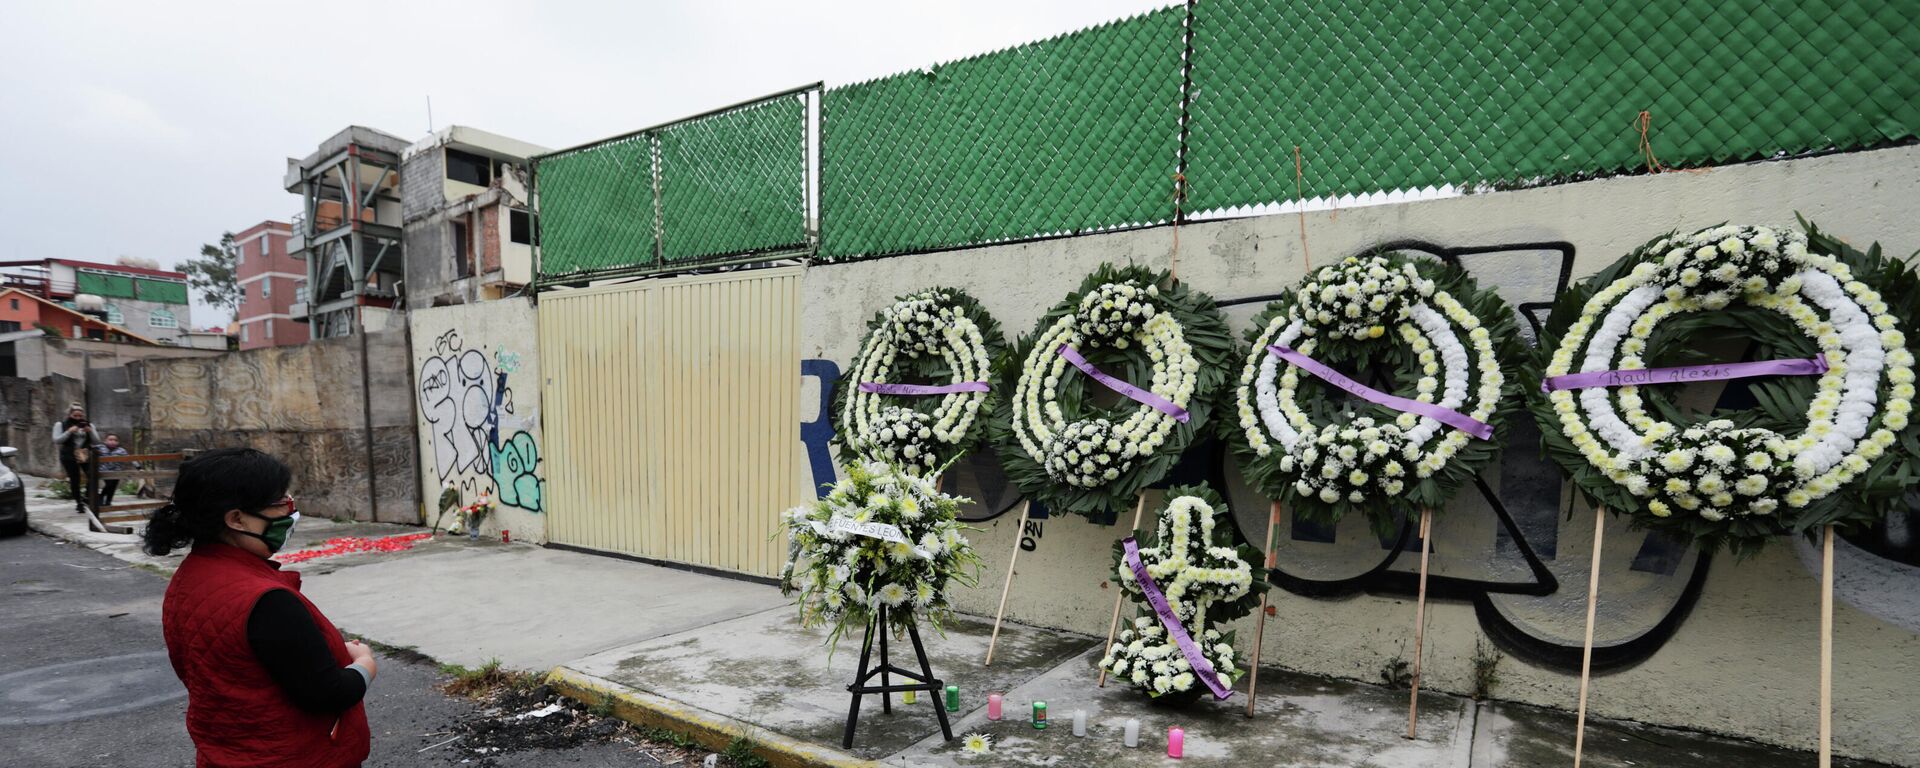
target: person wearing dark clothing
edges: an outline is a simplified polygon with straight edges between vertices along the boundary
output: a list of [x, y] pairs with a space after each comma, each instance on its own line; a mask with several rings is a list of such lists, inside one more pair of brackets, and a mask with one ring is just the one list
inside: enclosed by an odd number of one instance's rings
[[163, 632], [172, 666], [188, 690], [187, 729], [196, 747], [197, 766], [294, 766], [326, 768], [359, 766], [370, 753], [370, 731], [362, 701], [379, 668], [368, 646], [348, 640], [300, 590], [301, 574], [282, 570], [270, 557], [284, 545], [299, 515], [288, 490], [292, 472], [281, 462], [254, 449], [222, 449], [204, 453], [182, 464], [170, 503], [157, 512], [143, 535], [144, 550], [158, 556], [191, 544], [191, 550], [171, 579], [162, 607]]
[[100, 441], [98, 434], [87, 419], [84, 408], [78, 403], [72, 403], [67, 417], [54, 425], [52, 436], [60, 462], [67, 475], [77, 510], [84, 510], [85, 484], [82, 479], [84, 468], [90, 459], [86, 453]]
[[[112, 456], [126, 456], [129, 452], [121, 445], [117, 435], [108, 433], [103, 444], [95, 446], [95, 454], [101, 458]], [[111, 505], [121, 482], [117, 479], [102, 479], [98, 507], [103, 508]], [[102, 465], [102, 472], [137, 469], [140, 464], [136, 463], [117, 463], [110, 465]]]

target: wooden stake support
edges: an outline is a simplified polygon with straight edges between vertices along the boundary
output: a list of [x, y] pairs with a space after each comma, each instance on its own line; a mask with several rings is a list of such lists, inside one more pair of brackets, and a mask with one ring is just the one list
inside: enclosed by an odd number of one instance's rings
[[1586, 610], [1586, 620], [1581, 675], [1579, 684], [1574, 761], [1575, 768], [1581, 766], [1584, 744], [1584, 730], [1590, 681], [1595, 622], [1605, 516], [1605, 507], [1595, 507], [1595, 523]]
[[[1263, 644], [1264, 626], [1266, 622], [1268, 597], [1271, 587], [1271, 583], [1262, 583], [1256, 630], [1256, 640], [1253, 648], [1250, 671], [1246, 712], [1246, 716], [1250, 718], [1254, 716], [1261, 650]], [[1282, 508], [1280, 502], [1271, 500], [1269, 524], [1265, 542], [1265, 568], [1270, 571], [1277, 566], [1277, 551], [1274, 540], [1274, 536], [1280, 517]]]
[[1015, 530], [1014, 541], [1007, 570], [1007, 574], [996, 613], [989, 645], [983, 666], [990, 666], [997, 643], [997, 638], [1000, 631], [1011, 586], [1013, 582], [1018, 554], [1021, 550], [1020, 544], [1024, 533], [1024, 526], [1029, 514], [1031, 500], [1023, 500], [1021, 508], [1020, 517]]
[[1820, 609], [1821, 613], [1819, 720], [1819, 743], [1818, 762], [1819, 768], [1831, 768], [1832, 704], [1831, 686], [1832, 682], [1834, 563], [1834, 526], [1830, 524], [1824, 527], [1822, 560]]
[[[1110, 649], [1117, 633], [1117, 625], [1124, 597], [1124, 590], [1120, 588], [1116, 578], [1115, 587], [1116, 595], [1108, 634], [1105, 643], [1101, 646], [1103, 656]], [[1128, 530], [1129, 535], [1138, 530], [1141, 523], [1146, 501], [1146, 492], [1144, 488], [1138, 493], [1132, 525]], [[1103, 668], [1100, 673], [1097, 687], [1103, 688], [1107, 679], [1108, 671]]]
[[1418, 594], [1416, 606], [1416, 626], [1414, 656], [1412, 667], [1409, 715], [1406, 739], [1416, 738], [1418, 695], [1420, 684], [1424, 634], [1424, 613], [1429, 565], [1431, 522], [1431, 508], [1422, 508], [1419, 532], [1420, 545], [1422, 549], [1418, 582]]

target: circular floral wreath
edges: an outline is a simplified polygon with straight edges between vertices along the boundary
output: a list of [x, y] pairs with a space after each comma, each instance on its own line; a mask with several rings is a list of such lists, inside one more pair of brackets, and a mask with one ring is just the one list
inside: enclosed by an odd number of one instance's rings
[[977, 301], [959, 289], [933, 288], [899, 297], [870, 321], [869, 331], [844, 383], [838, 388], [832, 408], [838, 422], [835, 438], [860, 461], [875, 461], [894, 465], [923, 476], [972, 451], [982, 436], [978, 414], [991, 411], [989, 391], [957, 391], [934, 396], [904, 397], [862, 390], [861, 383], [893, 384], [927, 382], [946, 384], [989, 381], [994, 363], [1004, 351], [1000, 327]]
[[1232, 436], [1249, 482], [1269, 496], [1289, 505], [1300, 517], [1332, 524], [1352, 510], [1366, 514], [1378, 530], [1389, 530], [1420, 508], [1437, 509], [1498, 455], [1500, 440], [1482, 440], [1435, 418], [1342, 396], [1337, 388], [1318, 382], [1302, 387], [1301, 380], [1316, 378], [1270, 352], [1269, 346], [1288, 348], [1323, 364], [1373, 374], [1390, 382], [1389, 394], [1439, 406], [1499, 429], [1518, 401], [1505, 396], [1515, 385], [1514, 365], [1525, 357], [1514, 332], [1514, 311], [1493, 292], [1480, 290], [1462, 269], [1442, 262], [1395, 253], [1373, 253], [1322, 268], [1258, 316], [1248, 338], [1252, 344], [1235, 389], [1238, 422]]
[[1909, 431], [1914, 393], [1914, 358], [1900, 329], [1916, 316], [1920, 279], [1901, 261], [1857, 250], [1808, 226], [1806, 233], [1755, 226], [1722, 226], [1679, 237], [1670, 235], [1639, 248], [1562, 297], [1551, 314], [1541, 351], [1551, 350], [1544, 376], [1664, 367], [1703, 362], [1697, 348], [1702, 338], [1750, 339], [1752, 360], [1824, 357], [1823, 374], [1747, 380], [1754, 407], [1695, 416], [1676, 404], [1666, 388], [1630, 386], [1565, 389], [1535, 394], [1533, 406], [1552, 454], [1596, 504], [1632, 514], [1636, 524], [1677, 534], [1711, 551], [1724, 544], [1737, 554], [1752, 553], [1770, 537], [1829, 524], [1878, 520], [1916, 477]]
[[[1169, 274], [1140, 267], [1101, 266], [1073, 293], [1042, 317], [1033, 333], [1021, 339], [1013, 356], [1021, 365], [1006, 372], [1012, 393], [995, 422], [996, 440], [1007, 475], [1023, 491], [1057, 512], [1074, 512], [1105, 521], [1134, 504], [1137, 492], [1164, 477], [1208, 419], [1210, 395], [1223, 383], [1223, 368], [1231, 353], [1228, 332], [1211, 298], [1174, 282]], [[1186, 422], [1154, 407], [1124, 399], [1113, 409], [1099, 407], [1088, 396], [1106, 388], [1078, 370], [1060, 351], [1064, 346], [1101, 371], [1133, 384], [1188, 412]]]

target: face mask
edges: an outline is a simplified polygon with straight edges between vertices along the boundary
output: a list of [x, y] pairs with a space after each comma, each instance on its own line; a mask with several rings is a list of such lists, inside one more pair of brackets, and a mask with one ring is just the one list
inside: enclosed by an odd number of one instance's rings
[[260, 539], [271, 554], [277, 553], [285, 544], [300, 516], [297, 510], [283, 517], [271, 518], [252, 512], [245, 513], [269, 521], [264, 533], [257, 533], [236, 529], [237, 533]]

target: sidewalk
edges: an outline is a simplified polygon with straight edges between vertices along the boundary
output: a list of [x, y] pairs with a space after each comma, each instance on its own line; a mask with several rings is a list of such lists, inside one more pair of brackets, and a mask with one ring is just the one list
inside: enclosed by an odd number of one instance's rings
[[[896, 693], [889, 714], [875, 695], [863, 702], [853, 748], [839, 746], [850, 699], [845, 689], [859, 660], [859, 637], [846, 638], [829, 659], [823, 630], [799, 628], [795, 610], [770, 586], [609, 558], [517, 544], [479, 543], [442, 535], [403, 552], [365, 553], [311, 560], [295, 566], [307, 575], [303, 590], [346, 631], [469, 667], [497, 657], [508, 668], [551, 670], [550, 682], [574, 697], [611, 706], [625, 719], [690, 734], [713, 748], [745, 735], [776, 765], [996, 766], [1000, 765], [1091, 766], [1164, 764], [1167, 727], [1186, 729], [1186, 765], [1419, 768], [1511, 768], [1571, 765], [1571, 713], [1422, 692], [1418, 739], [1405, 740], [1407, 691], [1263, 669], [1257, 713], [1248, 720], [1243, 691], [1225, 702], [1202, 701], [1184, 710], [1158, 706], [1121, 684], [1096, 687], [1099, 639], [1009, 623], [1002, 631], [993, 667], [982, 667], [991, 623], [978, 617], [958, 616], [941, 633], [922, 627], [935, 676], [961, 688], [961, 707], [949, 714], [956, 737], [976, 731], [995, 737], [993, 755], [976, 757], [941, 739], [929, 696], [907, 706]], [[1590, 719], [1584, 764], [1596, 768], [1809, 765], [1810, 754], [1683, 731]], [[89, 533], [68, 504], [29, 494], [33, 529], [134, 562], [170, 569], [179, 557], [153, 558], [139, 553], [133, 537]], [[303, 520], [288, 551], [310, 548], [335, 535], [376, 536], [423, 532], [412, 527]], [[1005, 693], [1004, 720], [987, 721], [984, 708], [987, 692]], [[1140, 747], [1127, 750], [1118, 735], [1127, 719], [1140, 720]], [[1029, 724], [1032, 701], [1047, 701], [1051, 727], [1038, 731]], [[1088, 737], [1070, 734], [1074, 710], [1087, 712]], [[911, 644], [893, 643], [894, 663], [912, 666]], [[1835, 765], [1866, 768], [1877, 765], [1837, 759]]]

